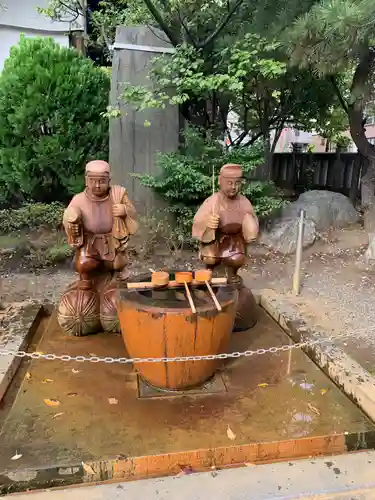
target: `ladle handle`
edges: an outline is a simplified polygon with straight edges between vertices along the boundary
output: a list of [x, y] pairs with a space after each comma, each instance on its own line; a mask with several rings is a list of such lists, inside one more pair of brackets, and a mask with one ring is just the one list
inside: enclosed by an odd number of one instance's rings
[[205, 283], [208, 290], [214, 303], [216, 307], [216, 308], [219, 312], [222, 311], [222, 308], [216, 297], [216, 296], [211, 287], [208, 281], [206, 279]]
[[184, 282], [185, 289], [188, 300], [193, 314], [197, 313], [196, 312], [195, 304], [194, 304], [190, 291], [186, 282]]

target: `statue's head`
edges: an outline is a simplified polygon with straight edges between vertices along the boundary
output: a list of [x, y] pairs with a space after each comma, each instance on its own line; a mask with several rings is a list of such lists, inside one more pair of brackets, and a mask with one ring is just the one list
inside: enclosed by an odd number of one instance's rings
[[87, 191], [95, 198], [103, 198], [107, 196], [110, 188], [110, 166], [107, 162], [100, 160], [95, 160], [87, 163], [85, 171], [85, 182]]
[[219, 181], [220, 191], [229, 198], [234, 198], [239, 194], [243, 180], [243, 174], [241, 166], [236, 164], [226, 164], [221, 168], [219, 176]]

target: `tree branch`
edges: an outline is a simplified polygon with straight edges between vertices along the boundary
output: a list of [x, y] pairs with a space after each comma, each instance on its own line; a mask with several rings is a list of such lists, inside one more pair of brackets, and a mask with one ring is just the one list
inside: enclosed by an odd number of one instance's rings
[[168, 26], [160, 12], [154, 4], [152, 0], [144, 0], [144, 4], [145, 3], [149, 11], [161, 29], [166, 35], [169, 39], [172, 45], [175, 47], [179, 44], [179, 37], [175, 35], [174, 31]]
[[336, 79], [335, 76], [331, 75], [329, 78], [340, 103], [345, 112], [348, 114], [348, 106], [341, 92]]
[[237, 0], [237, 1], [232, 7], [218, 26], [204, 41], [197, 44], [197, 48], [204, 48], [209, 44], [213, 42], [225, 27], [228, 23], [230, 19], [235, 12], [243, 2], [243, 0]]
[[179, 9], [177, 9], [177, 14], [182, 27], [184, 30], [186, 34], [188, 39], [194, 47], [194, 48], [198, 49], [197, 43], [196, 42], [193, 38], [190, 31], [185, 23], [185, 22], [181, 14]]
[[257, 141], [261, 136], [262, 138], [263, 133], [261, 131], [252, 136], [250, 140], [246, 143], [242, 145], [242, 148], [247, 147], [251, 145]]
[[375, 56], [375, 52], [369, 48], [361, 58], [358, 64], [353, 77], [351, 88], [351, 99], [348, 105], [348, 115], [351, 135], [360, 153], [371, 160], [375, 160], [375, 149], [367, 139], [363, 122], [364, 112], [364, 102], [368, 94], [370, 86], [370, 78], [374, 68]]

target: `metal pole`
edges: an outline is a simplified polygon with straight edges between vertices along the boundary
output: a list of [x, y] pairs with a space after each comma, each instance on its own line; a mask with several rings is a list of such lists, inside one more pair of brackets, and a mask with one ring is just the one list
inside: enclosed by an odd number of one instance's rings
[[300, 270], [301, 272], [302, 254], [303, 243], [304, 227], [304, 223], [305, 211], [301, 209], [300, 213], [297, 242], [295, 264], [295, 269], [293, 279], [293, 291], [295, 295], [299, 295], [300, 291], [301, 281]]

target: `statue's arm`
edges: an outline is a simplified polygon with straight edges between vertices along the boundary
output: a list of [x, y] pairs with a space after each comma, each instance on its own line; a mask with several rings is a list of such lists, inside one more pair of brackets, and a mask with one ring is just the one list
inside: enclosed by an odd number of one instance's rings
[[128, 196], [127, 192], [125, 192], [122, 199], [122, 203], [125, 207], [126, 211], [126, 216], [131, 218], [135, 220], [137, 215], [135, 208], [133, 204]]
[[126, 214], [124, 218], [125, 222], [129, 235], [134, 235], [138, 230], [137, 214], [135, 208], [128, 195], [126, 189], [125, 191], [122, 198], [122, 203], [125, 207]]
[[74, 247], [82, 246], [83, 244], [82, 212], [75, 196], [71, 201], [68, 206], [65, 210], [63, 216], [63, 226], [67, 236], [69, 244]]
[[213, 200], [209, 198], [200, 207], [195, 215], [193, 222], [192, 233], [192, 237], [198, 240], [202, 243], [210, 243], [215, 240], [216, 236], [216, 231], [208, 227], [209, 220], [213, 212]]
[[246, 243], [250, 243], [253, 240], [257, 238], [259, 231], [259, 222], [252, 205], [249, 200], [246, 199], [246, 210], [245, 215], [243, 220], [242, 229], [243, 236]]

